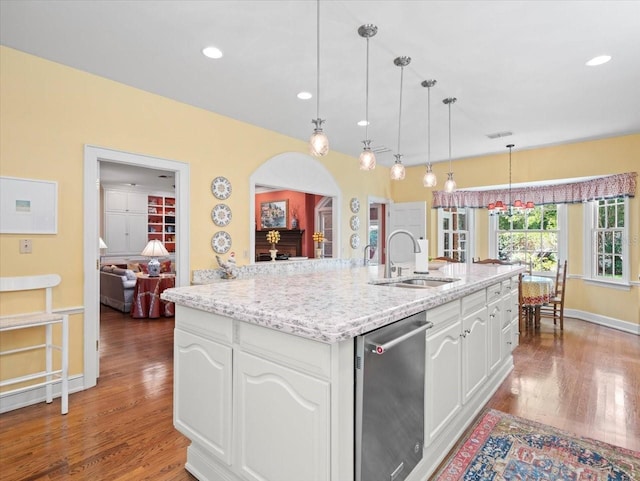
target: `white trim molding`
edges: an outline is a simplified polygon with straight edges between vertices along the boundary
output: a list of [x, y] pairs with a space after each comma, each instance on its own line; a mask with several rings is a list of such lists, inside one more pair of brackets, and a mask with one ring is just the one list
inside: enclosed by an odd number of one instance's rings
[[600, 325], [621, 331], [640, 336], [640, 324], [635, 324], [628, 321], [621, 320], [601, 315], [573, 309], [565, 309], [565, 317], [569, 317]]

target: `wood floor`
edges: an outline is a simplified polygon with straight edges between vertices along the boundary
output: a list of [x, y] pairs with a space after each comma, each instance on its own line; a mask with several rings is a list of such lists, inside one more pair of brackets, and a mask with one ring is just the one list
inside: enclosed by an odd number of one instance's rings
[[[173, 335], [173, 319], [137, 320], [103, 306], [101, 337], [101, 375], [98, 387], [71, 395], [69, 414], [61, 416], [59, 398], [50, 405], [42, 403], [0, 415], [0, 481], [60, 480], [123, 481], [127, 480], [190, 481], [196, 479], [184, 470], [188, 441], [172, 427]], [[544, 320], [540, 331], [522, 335], [521, 346], [514, 351], [515, 368], [489, 403], [490, 407], [624, 447], [640, 451], [640, 339], [636, 336], [572, 319], [566, 319], [564, 333], [554, 329]]]

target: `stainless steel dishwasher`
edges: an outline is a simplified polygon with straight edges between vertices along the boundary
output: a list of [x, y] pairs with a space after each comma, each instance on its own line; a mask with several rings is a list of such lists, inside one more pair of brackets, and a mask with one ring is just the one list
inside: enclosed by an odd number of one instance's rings
[[356, 338], [355, 396], [356, 400], [355, 450], [356, 472], [356, 481], [403, 481], [422, 458], [424, 437], [425, 342], [425, 331], [433, 325], [426, 321], [426, 312], [421, 312]]

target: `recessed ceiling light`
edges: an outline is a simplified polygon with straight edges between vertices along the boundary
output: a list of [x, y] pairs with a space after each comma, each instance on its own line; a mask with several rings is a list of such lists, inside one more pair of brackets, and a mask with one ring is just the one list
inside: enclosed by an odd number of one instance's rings
[[600, 55], [602, 56], [597, 56], [587, 61], [585, 65], [590, 66], [596, 66], [604, 64], [610, 61], [612, 57], [608, 55]]
[[312, 98], [312, 94], [310, 92], [302, 91], [297, 94], [297, 98], [301, 99], [302, 100], [307, 100]]
[[359, 126], [364, 126], [371, 125], [369, 124], [371, 123], [366, 120], [361, 120], [357, 122], [358, 127]]
[[214, 59], [218, 59], [222, 57], [223, 55], [222, 51], [216, 47], [210, 46], [203, 49], [202, 52], [206, 57]]

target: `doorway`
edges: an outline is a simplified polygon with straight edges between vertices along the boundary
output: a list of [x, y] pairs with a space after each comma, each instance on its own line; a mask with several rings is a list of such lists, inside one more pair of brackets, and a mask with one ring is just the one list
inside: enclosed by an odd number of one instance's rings
[[83, 348], [84, 370], [84, 379], [83, 388], [87, 389], [96, 385], [99, 374], [99, 344], [100, 322], [99, 281], [99, 261], [100, 257], [99, 242], [99, 228], [101, 216], [100, 207], [100, 162], [106, 162], [161, 170], [173, 172], [175, 177], [175, 191], [177, 204], [176, 213], [176, 286], [189, 285], [189, 164], [181, 162], [86, 145], [84, 151], [84, 252], [83, 256], [84, 276], [84, 344]]

